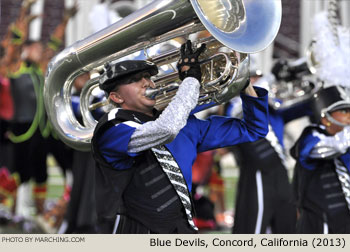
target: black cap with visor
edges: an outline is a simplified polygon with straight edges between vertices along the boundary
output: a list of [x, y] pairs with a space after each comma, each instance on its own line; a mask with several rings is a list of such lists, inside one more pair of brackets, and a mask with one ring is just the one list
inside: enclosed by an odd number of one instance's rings
[[103, 90], [109, 95], [110, 92], [114, 90], [117, 85], [131, 83], [130, 78], [139, 73], [146, 72], [153, 76], [158, 74], [158, 70], [157, 66], [153, 63], [148, 61], [140, 60], [125, 60], [127, 61], [118, 62], [113, 65], [107, 63], [105, 66], [105, 71], [101, 75], [99, 81], [99, 87]]
[[[316, 121], [317, 122], [324, 116], [332, 120], [330, 117], [330, 113], [337, 110], [346, 109], [350, 109], [350, 100], [349, 91], [347, 88], [340, 86], [331, 86], [329, 87], [320, 89], [313, 97], [312, 107]], [[344, 126], [339, 123], [333, 122], [341, 126]]]

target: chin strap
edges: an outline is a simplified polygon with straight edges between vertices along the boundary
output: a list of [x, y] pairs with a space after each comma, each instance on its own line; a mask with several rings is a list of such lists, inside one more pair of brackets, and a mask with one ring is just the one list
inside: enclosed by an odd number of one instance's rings
[[332, 123], [338, 126], [344, 127], [348, 127], [349, 125], [350, 124], [345, 124], [338, 121], [331, 116], [329, 112], [327, 112], [324, 114], [327, 119]]

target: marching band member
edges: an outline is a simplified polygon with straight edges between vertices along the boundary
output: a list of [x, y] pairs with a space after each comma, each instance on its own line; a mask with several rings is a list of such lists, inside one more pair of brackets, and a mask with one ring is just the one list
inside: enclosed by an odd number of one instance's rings
[[297, 222], [297, 233], [350, 233], [350, 110], [350, 86], [349, 63], [350, 48], [348, 43], [349, 39], [349, 30], [339, 26], [333, 26], [334, 30], [328, 29], [332, 27], [325, 12], [316, 15], [315, 22], [317, 32], [313, 52], [318, 63], [316, 75], [324, 86], [315, 96], [313, 105], [314, 113], [317, 117], [314, 125], [307, 127], [291, 151], [292, 155], [297, 161], [294, 180], [295, 188], [295, 193], [299, 215]]
[[[285, 124], [293, 120], [307, 115], [310, 111], [307, 100], [286, 108], [277, 110], [269, 105], [269, 132], [266, 137], [255, 142], [236, 145], [232, 149], [240, 168], [240, 172], [234, 215], [234, 224], [231, 232], [238, 234], [253, 233], [257, 234], [264, 233], [295, 233], [296, 209], [293, 200], [292, 187], [289, 180], [286, 162], [285, 150], [283, 138], [284, 134]], [[261, 71], [254, 62], [254, 57], [251, 56], [251, 81], [253, 85], [265, 86], [267, 77], [264, 78]], [[291, 67], [288, 66], [287, 62], [279, 61], [273, 67], [272, 72], [278, 81], [283, 68], [285, 72], [284, 74], [292, 72]], [[237, 100], [233, 99], [233, 108], [230, 103], [227, 107], [227, 112], [231, 111], [237, 115], [241, 115], [242, 113]]]
[[[28, 11], [32, 5], [37, 1], [35, 0], [25, 0], [22, 4], [18, 18], [12, 23], [8, 27], [7, 33], [1, 42], [1, 46], [3, 50], [0, 61], [0, 75], [8, 80], [8, 97], [7, 101], [11, 104], [6, 105], [12, 108], [11, 116], [8, 121], [8, 124], [13, 120], [15, 116], [18, 116], [18, 112], [15, 111], [13, 98], [11, 94], [11, 88], [10, 75], [15, 72], [20, 68], [22, 54], [25, 42], [28, 37], [29, 24], [36, 16], [28, 15]], [[9, 171], [5, 166], [0, 168], [0, 202], [10, 198], [14, 199], [13, 209], [11, 210], [15, 211], [15, 206], [16, 192], [19, 182], [19, 175], [12, 167], [8, 167]], [[9, 125], [7, 125], [6, 129], [2, 129], [2, 133], [9, 128]], [[9, 173], [14, 172], [12, 175]]]
[[294, 180], [296, 188], [296, 196], [299, 213], [299, 218], [297, 224], [297, 233], [350, 233], [350, 169], [350, 153], [349, 149], [350, 143], [350, 101], [342, 98], [340, 93], [345, 90], [341, 87], [333, 87], [322, 89], [316, 101], [319, 110], [314, 112], [322, 116], [318, 125], [313, 125], [306, 128], [292, 150], [292, 154], [297, 161]]
[[96, 127], [92, 141], [92, 150], [97, 163], [96, 176], [96, 190], [97, 210], [100, 222], [108, 224], [111, 220], [115, 221], [114, 225], [105, 231], [120, 233], [197, 233], [197, 228], [193, 221], [192, 203], [190, 198], [192, 185], [191, 180], [191, 173], [192, 165], [198, 152], [249, 141], [254, 141], [264, 136], [267, 132], [267, 91], [259, 88], [254, 88], [249, 84], [241, 95], [244, 105], [244, 119], [240, 120], [226, 117], [214, 116], [206, 120], [198, 120], [191, 112], [196, 106], [199, 95], [201, 72], [198, 58], [204, 49], [204, 45], [193, 51], [191, 42], [187, 41], [181, 48], [181, 58], [178, 63], [179, 75], [182, 82], [175, 97], [163, 111], [159, 112], [154, 109], [155, 101], [145, 96], [146, 89], [155, 87], [151, 77], [158, 73], [158, 67], [148, 61], [123, 61], [107, 67], [100, 80], [100, 86], [117, 107], [102, 117]]
[[[11, 36], [17, 39], [11, 41], [11, 50], [7, 50], [4, 57], [5, 61], [11, 59], [7, 64], [2, 64], [2, 71], [4, 68], [8, 77], [9, 77], [11, 93], [14, 104], [14, 115], [10, 122], [8, 138], [13, 144], [13, 171], [10, 172], [2, 171], [2, 175], [6, 175], [5, 183], [1, 191], [5, 192], [7, 196], [12, 196], [15, 202], [17, 189], [19, 185], [33, 179], [35, 183], [33, 190], [34, 200], [37, 214], [40, 215], [44, 213], [44, 205], [47, 192], [47, 171], [46, 160], [48, 152], [54, 153], [57, 160], [62, 167], [69, 167], [72, 161], [70, 152], [64, 144], [51, 138], [51, 127], [46, 116], [43, 100], [44, 72], [49, 61], [58, 49], [63, 38], [65, 28], [69, 19], [74, 16], [77, 10], [76, 6], [65, 10], [61, 24], [58, 25], [52, 34], [50, 40], [45, 47], [41, 41], [35, 41], [27, 39], [29, 18], [22, 17], [18, 25], [22, 29], [11, 29], [17, 32]], [[27, 2], [33, 3], [33, 0], [24, 1], [24, 7]], [[12, 49], [12, 46], [16, 48], [15, 53]]]

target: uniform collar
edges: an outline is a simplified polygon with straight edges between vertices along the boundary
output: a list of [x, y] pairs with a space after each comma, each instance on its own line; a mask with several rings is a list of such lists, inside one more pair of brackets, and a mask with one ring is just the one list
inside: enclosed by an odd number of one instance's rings
[[153, 121], [159, 117], [160, 113], [160, 112], [155, 109], [153, 110], [153, 114], [154, 116], [152, 117], [140, 112], [129, 110], [122, 109], [118, 109], [118, 111], [116, 116], [119, 120], [120, 119], [127, 121], [133, 121], [137, 122], [142, 123], [150, 121]]

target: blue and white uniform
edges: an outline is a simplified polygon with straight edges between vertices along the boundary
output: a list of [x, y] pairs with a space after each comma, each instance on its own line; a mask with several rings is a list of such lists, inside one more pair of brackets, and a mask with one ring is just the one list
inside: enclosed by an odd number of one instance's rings
[[[240, 144], [231, 148], [234, 154], [240, 168], [240, 175], [238, 185], [238, 191], [235, 206], [235, 221], [232, 232], [241, 234], [244, 233], [295, 233], [296, 211], [293, 201], [292, 188], [289, 181], [285, 159], [283, 139], [285, 124], [295, 119], [308, 115], [311, 110], [306, 102], [283, 110], [275, 110], [270, 107], [269, 112], [269, 132], [265, 138], [255, 142]], [[235, 101], [227, 106], [226, 113], [233, 111], [236, 115], [240, 115], [239, 101]]]
[[[198, 152], [203, 152], [212, 149], [233, 145], [244, 142], [255, 141], [265, 136], [268, 130], [267, 124], [268, 118], [267, 91], [260, 88], [255, 88], [259, 97], [252, 97], [242, 94], [244, 116], [242, 120], [227, 117], [213, 116], [206, 120], [200, 120], [190, 113], [196, 106], [199, 94], [199, 83], [196, 79], [189, 77], [184, 80], [172, 101], [160, 115], [149, 119], [137, 112], [127, 111], [117, 108], [113, 110], [100, 121], [106, 125], [110, 122], [108, 126], [97, 126], [97, 131], [95, 130], [93, 141], [93, 149], [97, 162], [100, 166], [99, 171], [104, 173], [109, 166], [108, 174], [134, 173], [130, 176], [129, 183], [136, 187], [125, 185], [126, 191], [122, 192], [124, 209], [115, 211], [121, 212], [136, 220], [155, 232], [183, 232], [180, 228], [176, 229], [159, 230], [147, 221], [147, 214], [152, 216], [152, 210], [144, 209], [147, 202], [142, 205], [137, 203], [137, 194], [133, 200], [129, 200], [127, 191], [131, 188], [136, 191], [143, 186], [141, 182], [133, 183], [133, 179], [144, 174], [135, 172], [139, 169], [144, 169], [146, 174], [147, 169], [137, 162], [144, 155], [143, 160], [149, 159], [152, 154], [148, 151], [155, 146], [164, 145], [171, 154], [180, 168], [187, 184], [188, 191], [191, 191], [192, 183], [192, 167]], [[137, 204], [139, 211], [145, 213], [143, 217], [129, 216]], [[146, 185], [138, 194], [145, 194], [148, 189]], [[167, 227], [177, 224], [167, 221]], [[111, 175], [104, 175], [104, 179], [108, 180]], [[156, 218], [168, 217], [158, 214]], [[143, 195], [143, 200], [148, 195]], [[144, 185], [150, 182], [144, 181]], [[108, 201], [114, 201], [110, 197]], [[166, 185], [158, 193], [166, 187]], [[134, 197], [134, 194], [129, 196]]]
[[297, 142], [290, 152], [297, 161], [295, 173], [294, 182], [297, 205], [300, 215], [297, 224], [297, 233], [350, 233], [350, 172], [349, 129], [347, 128], [333, 136], [329, 135], [323, 125], [313, 125], [305, 129]]

